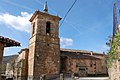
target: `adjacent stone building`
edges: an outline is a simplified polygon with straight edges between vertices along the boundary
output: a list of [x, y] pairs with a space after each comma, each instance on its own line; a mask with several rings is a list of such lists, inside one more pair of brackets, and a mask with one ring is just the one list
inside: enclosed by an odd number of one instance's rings
[[61, 52], [61, 72], [66, 73], [74, 73], [78, 76], [101, 76], [99, 75], [103, 76], [107, 76], [107, 69], [105, 56], [104, 54], [96, 53], [89, 51], [77, 50], [65, 49], [61, 49], [60, 54]]
[[7, 77], [6, 76], [7, 80], [9, 78], [13, 78], [15, 80], [26, 80], [28, 76], [28, 55], [29, 53], [28, 48], [24, 48], [26, 49], [22, 49], [19, 53], [18, 57], [13, 60], [9, 59], [11, 60], [7, 63], [6, 69], [6, 73]]
[[15, 73], [14, 78], [16, 80], [18, 79], [19, 80], [21, 79], [22, 80], [26, 80], [28, 76], [28, 61], [29, 49], [25, 48], [26, 49], [22, 49], [19, 53], [19, 55], [15, 62], [15, 68], [14, 75]]

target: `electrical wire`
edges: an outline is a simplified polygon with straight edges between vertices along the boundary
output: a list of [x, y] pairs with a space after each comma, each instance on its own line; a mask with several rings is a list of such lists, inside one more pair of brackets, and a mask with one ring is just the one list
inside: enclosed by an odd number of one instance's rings
[[67, 12], [63, 18], [62, 22], [61, 22], [60, 26], [62, 26], [63, 23], [68, 14], [73, 7], [77, 1], [78, 0], [75, 0], [72, 5]]

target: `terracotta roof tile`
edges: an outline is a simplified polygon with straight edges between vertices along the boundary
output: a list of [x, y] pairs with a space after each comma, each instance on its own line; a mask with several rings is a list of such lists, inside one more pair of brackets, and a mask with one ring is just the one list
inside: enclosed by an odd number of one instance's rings
[[4, 44], [4, 48], [5, 47], [18, 46], [20, 46], [20, 43], [14, 40], [7, 38], [6, 38], [2, 36], [0, 36], [0, 42]]
[[67, 57], [74, 58], [79, 59], [77, 58], [84, 59], [101, 59], [96, 57], [95, 56], [82, 54], [78, 54], [71, 52], [61, 52], [61, 57]]

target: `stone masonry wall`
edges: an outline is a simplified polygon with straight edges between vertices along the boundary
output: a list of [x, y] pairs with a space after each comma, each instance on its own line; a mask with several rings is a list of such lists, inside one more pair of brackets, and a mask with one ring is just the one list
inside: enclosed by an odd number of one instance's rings
[[111, 78], [108, 80], [120, 80], [120, 50], [120, 46], [117, 47], [117, 52], [118, 54], [117, 55], [119, 58], [115, 60], [112, 62], [112, 66], [109, 68], [108, 69], [109, 78]]
[[24, 49], [21, 54], [24, 54], [23, 58], [21, 59], [23, 59], [22, 64], [21, 76], [21, 80], [27, 80], [28, 74], [28, 56], [29, 54], [28, 49]]
[[[36, 50], [35, 53], [36, 51], [34, 58], [35, 56], [34, 65], [34, 75], [37, 76], [41, 75], [42, 74], [48, 75], [51, 74], [55, 74], [59, 73], [59, 65], [60, 59], [59, 61], [60, 57], [60, 51], [59, 53], [60, 48], [58, 43], [59, 41], [59, 39], [55, 38], [50, 38], [46, 36], [42, 36], [42, 38], [40, 37], [39, 40], [40, 40], [40, 38], [43, 39], [45, 39], [45, 42], [41, 42], [43, 41], [39, 42], [37, 40], [36, 44], [38, 44], [34, 47], [36, 47], [35, 50]], [[51, 42], [52, 39], [56, 40], [56, 45], [55, 43], [51, 43], [52, 41]]]
[[109, 78], [109, 80], [120, 80], [120, 68], [119, 64], [120, 66], [120, 61], [116, 60], [112, 63], [112, 67], [108, 68]]
[[23, 49], [19, 52], [19, 55], [17, 59], [16, 58], [17, 68], [16, 67], [17, 71], [15, 69], [16, 73], [15, 77], [17, 78], [19, 75], [19, 80], [27, 80], [28, 74], [28, 57], [29, 51], [27, 48]]
[[63, 62], [65, 62], [60, 64], [64, 64], [63, 67], [64, 65], [64, 70], [63, 68], [64, 72], [71, 73], [79, 73], [79, 69], [80, 67], [85, 68], [85, 73], [86, 71], [85, 75], [87, 76], [87, 74], [92, 75], [100, 75], [104, 74], [107, 75], [107, 70], [106, 65], [101, 64], [103, 63], [103, 60], [97, 59], [79, 59], [69, 58], [65, 58]]

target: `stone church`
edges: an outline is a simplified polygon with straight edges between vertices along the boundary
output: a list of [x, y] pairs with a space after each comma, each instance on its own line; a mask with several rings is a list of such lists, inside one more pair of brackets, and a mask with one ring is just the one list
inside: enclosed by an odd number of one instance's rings
[[40, 10], [35, 11], [35, 12], [30, 19], [31, 25], [32, 23], [32, 29], [30, 38], [29, 43], [29, 48], [22, 49], [19, 53], [18, 58], [16, 58], [14, 62], [14, 66], [9, 64], [11, 64], [13, 62], [8, 63], [9, 65], [8, 64], [6, 71], [6, 75], [12, 74], [8, 71], [10, 71], [9, 67], [11, 66], [13, 66], [12, 70], [13, 71], [12, 75], [15, 80], [19, 79], [24, 80], [39, 80], [41, 76], [45, 75], [46, 76], [54, 75], [58, 75], [61, 73], [66, 74], [70, 74], [74, 73], [74, 75], [81, 76], [90, 76], [97, 75], [95, 76], [103, 75], [107, 75], [107, 70], [106, 63], [105, 54], [97, 53], [90, 51], [80, 50], [64, 49], [60, 49], [59, 27], [59, 21], [62, 19], [58, 16], [52, 15], [48, 13], [48, 8], [46, 3], [44, 10], [44, 12], [38, 11]]

